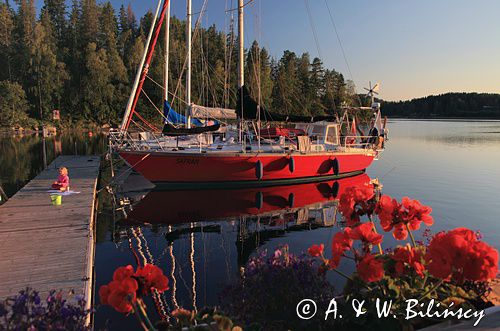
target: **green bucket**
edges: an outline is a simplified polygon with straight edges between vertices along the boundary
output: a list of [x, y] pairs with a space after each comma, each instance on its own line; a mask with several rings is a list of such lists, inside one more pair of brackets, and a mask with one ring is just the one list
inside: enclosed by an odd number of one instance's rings
[[58, 206], [62, 204], [62, 195], [56, 194], [52, 195], [51, 196], [51, 200], [53, 205]]

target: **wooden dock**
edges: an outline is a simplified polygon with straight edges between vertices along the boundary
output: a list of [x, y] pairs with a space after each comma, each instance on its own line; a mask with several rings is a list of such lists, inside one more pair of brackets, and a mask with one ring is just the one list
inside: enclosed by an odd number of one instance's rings
[[[97, 179], [99, 174], [100, 158], [96, 156], [59, 156], [50, 166], [30, 182], [16, 194], [0, 207], [0, 296], [0, 300], [15, 294], [28, 286], [38, 291], [44, 296], [51, 290], [62, 290], [65, 295], [74, 289], [75, 295], [84, 295], [89, 306], [91, 304], [95, 240], [94, 214]], [[69, 169], [70, 189], [81, 193], [62, 197], [62, 205], [58, 206], [53, 205], [48, 191], [58, 175], [58, 169], [62, 165]]]

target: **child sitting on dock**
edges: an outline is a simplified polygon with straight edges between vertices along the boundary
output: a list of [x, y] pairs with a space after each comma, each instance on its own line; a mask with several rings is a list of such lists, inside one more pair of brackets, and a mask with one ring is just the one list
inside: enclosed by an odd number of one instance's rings
[[68, 190], [69, 188], [69, 182], [68, 169], [65, 167], [61, 167], [59, 170], [59, 175], [57, 181], [55, 181], [52, 185], [52, 189], [63, 191], [63, 192]]

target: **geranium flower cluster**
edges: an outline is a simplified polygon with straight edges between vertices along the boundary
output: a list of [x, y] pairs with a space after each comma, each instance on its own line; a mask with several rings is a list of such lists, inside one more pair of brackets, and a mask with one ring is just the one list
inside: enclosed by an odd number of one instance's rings
[[395, 272], [396, 276], [400, 276], [408, 274], [413, 270], [419, 277], [424, 278], [425, 268], [423, 262], [424, 252], [423, 247], [412, 248], [408, 243], [405, 247], [397, 247], [394, 251], [392, 255], [390, 256], [393, 261], [395, 261]]
[[342, 214], [347, 222], [347, 226], [352, 226], [358, 224], [360, 221], [360, 217], [367, 214], [372, 215], [375, 208], [375, 197], [373, 185], [365, 185], [360, 187], [352, 187], [346, 188], [345, 192], [341, 196], [339, 200], [339, 210]]
[[486, 281], [495, 278], [498, 271], [498, 262], [499, 258], [498, 251], [485, 243], [477, 239], [476, 233], [466, 228], [458, 228], [447, 232], [442, 232], [435, 235], [429, 244], [425, 258], [428, 265], [427, 267], [430, 273], [435, 277], [443, 279], [447, 281], [453, 280], [461, 284], [464, 280], [476, 281]]
[[[401, 202], [388, 196], [378, 196], [371, 185], [367, 186], [348, 188], [339, 200], [339, 209], [346, 222], [347, 227], [334, 235], [331, 245], [331, 258], [326, 258], [323, 253], [323, 244], [311, 246], [308, 252], [312, 257], [321, 257], [325, 269], [336, 270], [342, 258], [350, 252], [356, 264], [356, 276], [366, 283], [380, 282], [386, 275], [398, 277], [404, 276], [424, 278], [429, 275], [442, 281], [453, 281], [459, 284], [467, 280], [472, 281], [484, 282], [495, 278], [498, 271], [498, 250], [479, 240], [477, 234], [468, 229], [462, 228], [436, 234], [426, 246], [415, 241], [411, 232], [420, 228], [422, 222], [430, 227], [434, 222], [430, 207], [422, 205], [419, 201], [404, 197]], [[372, 219], [373, 215], [377, 215], [383, 230], [387, 232], [393, 231], [393, 236], [398, 240], [406, 240], [410, 234], [413, 245], [400, 246], [384, 254], [381, 247], [383, 236], [377, 233], [375, 224]], [[379, 245], [379, 253], [375, 255], [372, 251], [374, 245]], [[365, 214], [368, 218], [368, 222], [362, 223], [361, 218]], [[352, 245], [356, 241], [360, 242], [361, 250]]]
[[[329, 269], [337, 269], [341, 259], [348, 251], [352, 251], [357, 262], [358, 276], [367, 282], [379, 281], [384, 275], [383, 263], [370, 253], [372, 245], [376, 245], [382, 243], [382, 235], [375, 233], [374, 230], [373, 223], [367, 222], [352, 228], [347, 227], [344, 231], [337, 232], [333, 238], [331, 248], [331, 258], [324, 261]], [[362, 243], [363, 250], [360, 252], [353, 248], [353, 244], [356, 239]]]
[[385, 232], [393, 231], [394, 238], [401, 240], [405, 240], [408, 236], [408, 230], [418, 230], [422, 222], [428, 226], [433, 225], [434, 221], [432, 216], [429, 214], [432, 212], [432, 208], [423, 205], [417, 200], [413, 200], [407, 197], [403, 197], [401, 204], [397, 200], [383, 194], [376, 205], [375, 212], [379, 217], [381, 226]]
[[116, 311], [127, 314], [133, 311], [137, 301], [138, 297], [148, 294], [155, 290], [160, 293], [168, 289], [168, 279], [159, 267], [151, 264], [147, 264], [143, 267], [139, 267], [136, 272], [131, 265], [117, 268], [113, 275], [113, 279], [109, 284], [101, 286], [99, 290], [100, 300], [102, 304], [112, 306]]

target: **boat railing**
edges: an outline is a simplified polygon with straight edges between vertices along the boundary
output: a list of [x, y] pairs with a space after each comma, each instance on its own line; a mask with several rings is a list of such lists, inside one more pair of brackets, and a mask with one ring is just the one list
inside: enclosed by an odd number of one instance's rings
[[[150, 149], [157, 146], [152, 146], [149, 140], [137, 139], [132, 136], [130, 132], [122, 132], [115, 130], [110, 130], [109, 135], [110, 144], [113, 149], [118, 149], [129, 148], [133, 150], [139, 150]], [[163, 149], [157, 137], [153, 133], [153, 137], [157, 144], [160, 149]]]
[[379, 137], [367, 136], [352, 135], [350, 136], [346, 136], [342, 137], [341, 142], [341, 146], [346, 149], [361, 149], [382, 150], [383, 146], [384, 141], [380, 142]]

